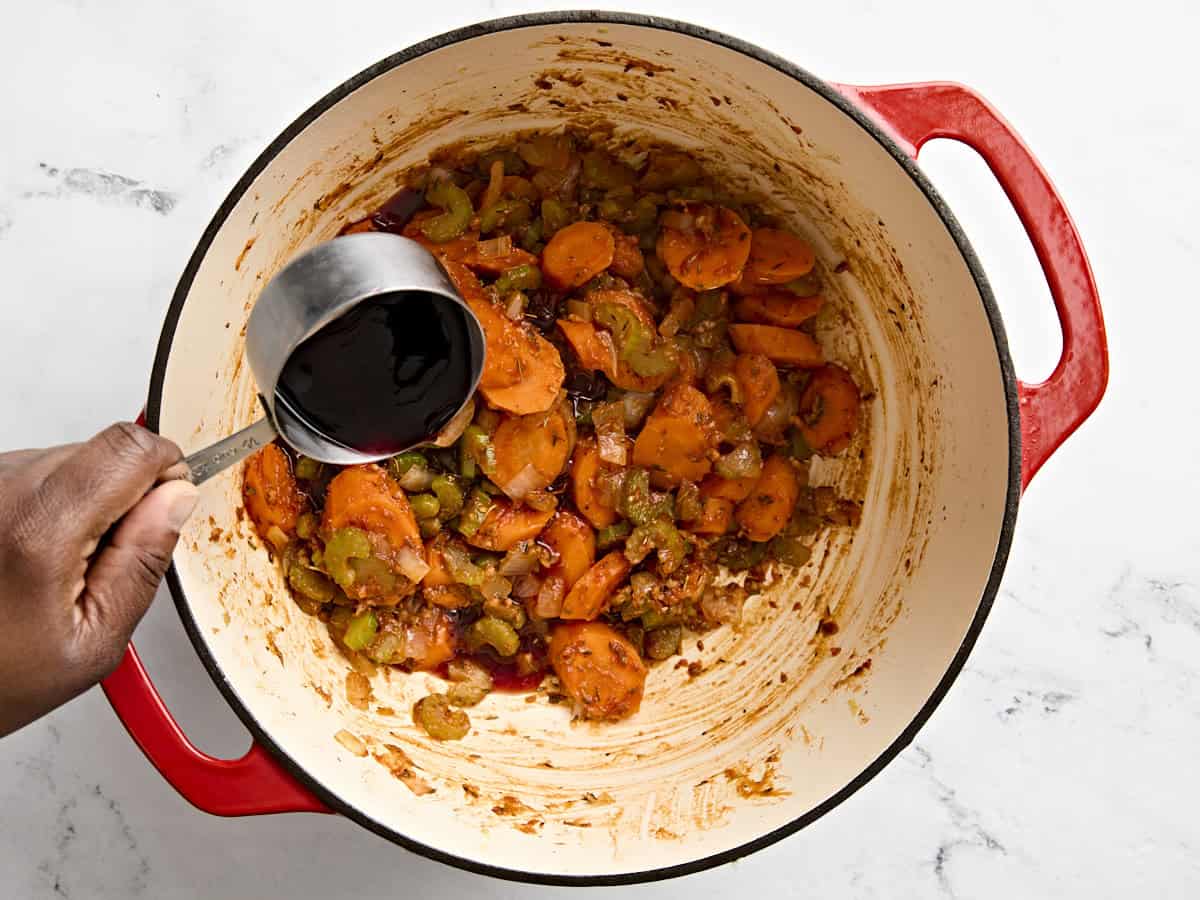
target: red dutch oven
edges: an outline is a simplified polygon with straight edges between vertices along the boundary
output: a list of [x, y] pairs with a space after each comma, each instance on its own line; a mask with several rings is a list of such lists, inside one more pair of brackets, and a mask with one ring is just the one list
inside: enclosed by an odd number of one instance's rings
[[[263, 152], [220, 207], [186, 268], [170, 306], [154, 367], [145, 421], [191, 450], [227, 434], [257, 413], [240, 331], [261, 285], [290, 258], [375, 207], [396, 189], [402, 171], [452, 141], [489, 143], [517, 130], [571, 123], [690, 147], [734, 186], [786, 216], [814, 242], [838, 326], [822, 342], [871, 394], [861, 437], [846, 456], [817, 463], [812, 478], [865, 501], [862, 525], [821, 539], [806, 570], [749, 603], [742, 624], [685, 643], [684, 655], [702, 674], [660, 665], [652, 671], [641, 713], [605, 727], [572, 722], [563, 706], [496, 693], [472, 712], [473, 730], [463, 742], [434, 743], [412, 725], [408, 711], [434, 680], [425, 674], [374, 673], [368, 699], [346, 692], [348, 667], [319, 623], [291, 604], [279, 574], [240, 513], [240, 478], [231, 472], [205, 486], [198, 513], [180, 543], [168, 581], [184, 626], [213, 679], [254, 738], [242, 759], [218, 760], [196, 750], [173, 721], [132, 648], [103, 688], [136, 742], [168, 781], [197, 808], [220, 815], [334, 811], [416, 852], [474, 871], [535, 882], [605, 884], [644, 881], [698, 871], [764, 847], [815, 820], [865, 784], [914, 737], [961, 669], [995, 597], [1011, 540], [1020, 494], [1049, 455], [1096, 408], [1106, 386], [1108, 353], [1096, 288], [1079, 236], [1050, 180], [1014, 131], [981, 97], [963, 86], [941, 83], [861, 87], [827, 83], [758, 47], [690, 25], [637, 15], [575, 12], [504, 18], [442, 35], [384, 59], [320, 99]], [[1063, 356], [1044, 384], [1017, 381], [993, 294], [966, 237], [914, 159], [932, 137], [962, 141], [981, 154], [1015, 206], [1044, 270], [1063, 330]], [[818, 628], [831, 615], [840, 627], [833, 637]]]

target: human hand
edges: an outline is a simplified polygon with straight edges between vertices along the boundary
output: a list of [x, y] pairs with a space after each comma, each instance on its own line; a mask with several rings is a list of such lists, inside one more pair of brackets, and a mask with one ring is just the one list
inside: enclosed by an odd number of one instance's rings
[[21, 727], [101, 681], [120, 662], [133, 630], [149, 605], [166, 570], [180, 529], [196, 505], [197, 489], [185, 479], [178, 446], [136, 425], [120, 422], [85, 443], [0, 454], [0, 737]]

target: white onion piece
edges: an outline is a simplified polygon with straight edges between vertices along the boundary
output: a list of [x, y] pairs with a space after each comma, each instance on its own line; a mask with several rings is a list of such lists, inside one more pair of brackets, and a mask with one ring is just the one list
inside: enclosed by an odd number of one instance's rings
[[517, 577], [513, 583], [513, 596], [522, 599], [536, 596], [539, 592], [542, 584], [541, 579], [529, 574], [525, 574]]
[[693, 214], [678, 210], [667, 210], [660, 216], [659, 223], [661, 227], [688, 232], [692, 231], [696, 226], [696, 218]]
[[655, 395], [651, 393], [644, 393], [627, 391], [622, 398], [624, 421], [625, 428], [636, 428], [643, 420], [654, 403]]
[[560, 615], [565, 594], [565, 583], [561, 576], [552, 576], [545, 579], [538, 593], [534, 606], [534, 614], [545, 619], [554, 618]]
[[436, 447], [448, 447], [455, 443], [461, 436], [474, 417], [476, 408], [473, 396], [468, 402], [438, 433], [433, 442]]
[[527, 298], [523, 292], [519, 291], [513, 291], [510, 295], [509, 301], [505, 311], [508, 318], [514, 321], [519, 321], [523, 318], [524, 308]]
[[500, 486], [501, 490], [510, 498], [514, 500], [521, 500], [532, 491], [536, 490], [544, 485], [544, 479], [540, 472], [531, 463], [525, 465], [509, 482]]
[[500, 200], [503, 188], [504, 172], [504, 164], [502, 160], [498, 159], [492, 163], [489, 173], [489, 182], [479, 205], [479, 211], [488, 209]]
[[505, 257], [513, 252], [513, 243], [510, 235], [502, 236], [477, 242], [477, 254], [482, 259]]
[[537, 554], [530, 544], [523, 546], [519, 544], [508, 551], [498, 567], [499, 574], [508, 577], [529, 575], [537, 565]]
[[626, 465], [626, 438], [624, 405], [621, 401], [596, 405], [592, 412], [592, 418], [596, 433], [599, 455], [603, 461], [617, 465]]
[[428, 490], [431, 486], [435, 476], [431, 469], [423, 465], [414, 465], [397, 480], [403, 490], [419, 492]]
[[397, 551], [396, 562], [397, 567], [402, 574], [412, 582], [417, 583], [428, 573], [430, 567], [415, 550], [406, 546]]
[[483, 580], [479, 589], [481, 594], [488, 600], [500, 600], [508, 597], [512, 588], [512, 583], [507, 579], [497, 574], [489, 576]]
[[791, 382], [785, 379], [781, 383], [780, 389], [775, 399], [765, 412], [753, 430], [754, 436], [765, 443], [778, 444], [785, 442], [787, 430], [793, 420], [799, 413], [799, 393]]

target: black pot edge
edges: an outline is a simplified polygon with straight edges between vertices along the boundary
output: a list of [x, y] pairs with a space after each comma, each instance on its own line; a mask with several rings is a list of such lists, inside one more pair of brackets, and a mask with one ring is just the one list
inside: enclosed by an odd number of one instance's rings
[[497, 32], [527, 27], [563, 24], [630, 25], [678, 32], [745, 54], [797, 80], [824, 97], [859, 124], [902, 166], [932, 204], [961, 252], [980, 293], [993, 334], [1003, 379], [1009, 426], [1009, 472], [1006, 507], [993, 564], [974, 619], [943, 678], [906, 729], [867, 768], [826, 801], [790, 823], [738, 847], [678, 865], [630, 873], [566, 876], [491, 866], [431, 848], [382, 825], [329, 791], [276, 744], [248, 711], [209, 652], [189, 608], [174, 565], [167, 572], [168, 585], [185, 630], [214, 683], [253, 736], [328, 807], [373, 832], [420, 855], [477, 874], [523, 883], [574, 886], [607, 886], [646, 883], [693, 874], [728, 863], [769, 846], [809, 825], [858, 791], [909, 745], [945, 696], [961, 670], [982, 629], [997, 594], [1014, 533], [1021, 485], [1021, 436], [1015, 372], [999, 310], [981, 264], [955, 217], [926, 176], [892, 139], [830, 85], [788, 61], [747, 42], [699, 26], [660, 17], [594, 10], [545, 12], [507, 17], [471, 25], [427, 39], [376, 63], [344, 82], [300, 115], [257, 158], [227, 196], [205, 230], [178, 283], [166, 315], [153, 367], [146, 411], [147, 426], [157, 432], [166, 366], [182, 307], [198, 269], [218, 230], [253, 181], [291, 140], [321, 114], [361, 86], [390, 69], [457, 42]]

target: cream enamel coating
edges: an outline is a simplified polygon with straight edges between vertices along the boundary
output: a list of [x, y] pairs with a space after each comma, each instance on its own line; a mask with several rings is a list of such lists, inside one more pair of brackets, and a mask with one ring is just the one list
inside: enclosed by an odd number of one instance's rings
[[[367, 212], [396, 189], [398, 174], [444, 144], [570, 121], [683, 144], [801, 224], [816, 242], [843, 340], [822, 342], [872, 392], [861, 437], [844, 457], [818, 463], [813, 478], [866, 501], [858, 532], [835, 531], [796, 580], [751, 600], [745, 625], [686, 640], [684, 657], [704, 666], [696, 678], [670, 663], [653, 668], [643, 709], [629, 721], [603, 726], [572, 723], [566, 706], [518, 695], [492, 695], [471, 712], [473, 730], [464, 741], [437, 745], [412, 726], [410, 704], [438, 683], [430, 675], [368, 672], [373, 697], [358, 709], [346, 698], [349, 667], [320, 624], [291, 603], [275, 565], [238, 510], [240, 475], [229, 471], [205, 487], [199, 510], [175, 555], [179, 580], [204, 641], [248, 713], [303, 770], [368, 818], [427, 846], [490, 866], [558, 876], [627, 873], [678, 865], [743, 845], [802, 816], [853, 780], [907, 727], [945, 673], [976, 613], [993, 561], [1004, 515], [1009, 461], [1005, 395], [995, 343], [978, 290], [953, 239], [925, 196], [893, 158], [847, 115], [797, 81], [748, 56], [682, 33], [616, 24], [541, 26], [483, 35], [431, 52], [379, 75], [309, 124], [259, 175], [215, 236], [183, 306], [164, 378], [161, 431], [192, 450], [249, 422], [256, 411], [255, 387], [242, 358], [242, 328], [261, 285], [290, 257]], [[816, 629], [828, 606], [840, 630], [822, 638]]]

